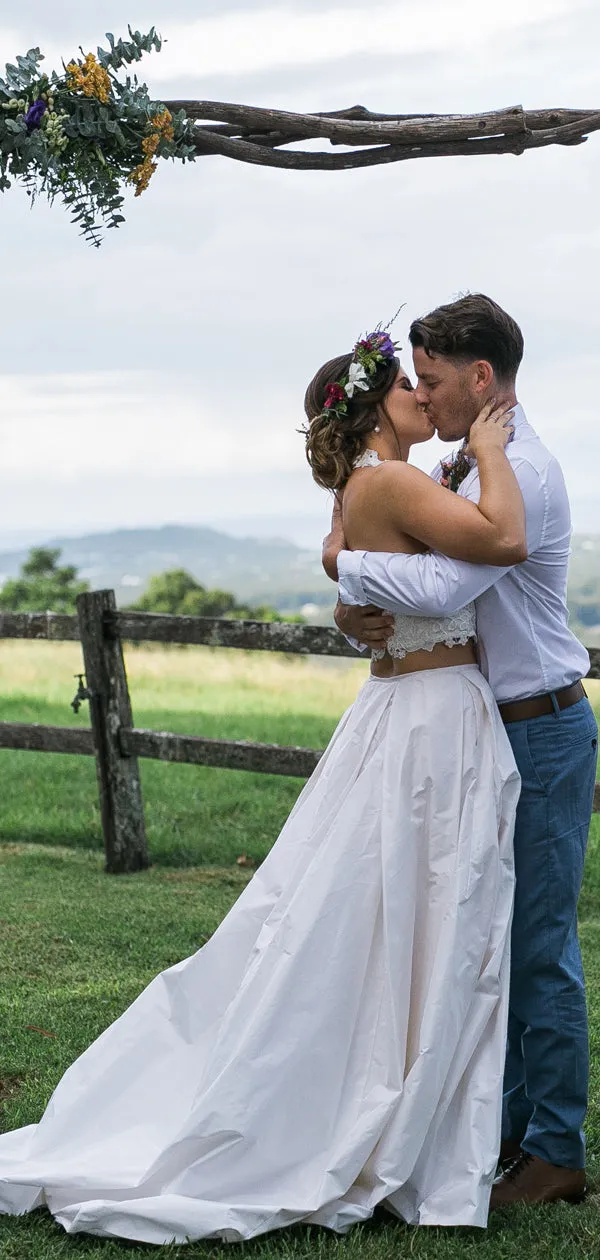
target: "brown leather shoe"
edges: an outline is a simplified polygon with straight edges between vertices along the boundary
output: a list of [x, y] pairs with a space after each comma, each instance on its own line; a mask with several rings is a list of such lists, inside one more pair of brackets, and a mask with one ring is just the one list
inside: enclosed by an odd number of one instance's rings
[[509, 1162], [513, 1162], [521, 1156], [521, 1145], [517, 1140], [509, 1138], [502, 1140], [498, 1160], [498, 1164], [502, 1167]]
[[579, 1203], [583, 1201], [586, 1191], [586, 1181], [585, 1170], [571, 1169], [553, 1165], [523, 1150], [519, 1157], [504, 1170], [502, 1174], [493, 1184], [490, 1203], [490, 1211], [516, 1203], [540, 1204], [560, 1201]]

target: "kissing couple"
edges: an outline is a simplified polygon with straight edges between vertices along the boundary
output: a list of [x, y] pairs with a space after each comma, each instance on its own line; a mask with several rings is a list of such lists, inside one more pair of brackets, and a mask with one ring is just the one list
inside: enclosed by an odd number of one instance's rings
[[[387, 332], [379, 329], [319, 370], [306, 391], [306, 450], [315, 480], [337, 496], [323, 564], [340, 585], [335, 621], [348, 638], [371, 649], [371, 670], [266, 858], [210, 940], [189, 958], [163, 971], [65, 1073], [39, 1122], [0, 1136], [0, 1210], [18, 1215], [45, 1204], [66, 1230], [163, 1244], [209, 1237], [236, 1243], [302, 1221], [342, 1233], [381, 1207], [409, 1224], [486, 1226], [489, 1210], [519, 1202], [580, 1201], [585, 1193], [584, 1121], [588, 1078], [586, 1005], [576, 915], [595, 780], [597, 728], [581, 679], [589, 671], [588, 653], [568, 629], [565, 596], [571, 528], [568, 500], [560, 467], [527, 421], [515, 389], [524, 341], [516, 322], [490, 298], [473, 294], [434, 311], [410, 326], [416, 390]], [[464, 441], [458, 453], [427, 476], [409, 463], [410, 448], [436, 431], [442, 439]]]

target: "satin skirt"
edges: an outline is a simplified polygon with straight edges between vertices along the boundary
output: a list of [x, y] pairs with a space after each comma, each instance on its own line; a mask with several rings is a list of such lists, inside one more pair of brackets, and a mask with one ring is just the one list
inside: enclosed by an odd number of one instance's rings
[[20, 1215], [44, 1203], [66, 1230], [161, 1244], [207, 1238], [238, 1242], [297, 1222], [316, 1223], [342, 1234], [380, 1205], [410, 1224], [485, 1226], [500, 1140], [501, 1093], [506, 1038], [510, 931], [514, 881], [512, 835], [520, 783], [510, 745], [487, 683], [475, 666], [458, 666], [383, 679], [370, 677], [345, 715], [268, 856], [209, 941], [198, 952], [158, 975], [124, 1013], [67, 1069], [39, 1123], [0, 1136], [0, 1211]]

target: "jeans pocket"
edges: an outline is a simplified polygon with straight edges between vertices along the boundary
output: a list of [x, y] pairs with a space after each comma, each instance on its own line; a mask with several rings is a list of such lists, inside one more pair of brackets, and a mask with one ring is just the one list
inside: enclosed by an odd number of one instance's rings
[[548, 764], [546, 740], [537, 740], [531, 729], [531, 723], [528, 723], [525, 728], [524, 752], [526, 756], [521, 755], [519, 766], [524, 787], [533, 792], [537, 791], [547, 795], [554, 776]]
[[590, 720], [583, 723], [565, 723], [561, 718], [541, 720], [546, 724], [543, 728], [536, 723], [528, 724], [526, 744], [532, 785], [531, 790], [540, 792], [553, 800], [553, 809], [570, 820], [570, 826], [574, 827], [580, 823], [587, 826], [596, 773], [598, 732], [591, 713]]

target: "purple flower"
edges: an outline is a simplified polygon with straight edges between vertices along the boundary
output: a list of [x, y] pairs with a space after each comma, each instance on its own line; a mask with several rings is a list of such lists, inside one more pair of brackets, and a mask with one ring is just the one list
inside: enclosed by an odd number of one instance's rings
[[383, 358], [390, 359], [394, 358], [396, 351], [394, 344], [389, 334], [376, 331], [369, 335], [368, 339], [382, 356]]
[[29, 108], [24, 119], [28, 132], [40, 127], [42, 119], [47, 109], [47, 104], [41, 99], [37, 99]]
[[382, 343], [379, 348], [381, 353], [387, 358], [391, 358], [395, 357], [396, 351], [396, 347], [389, 335], [386, 334]]

